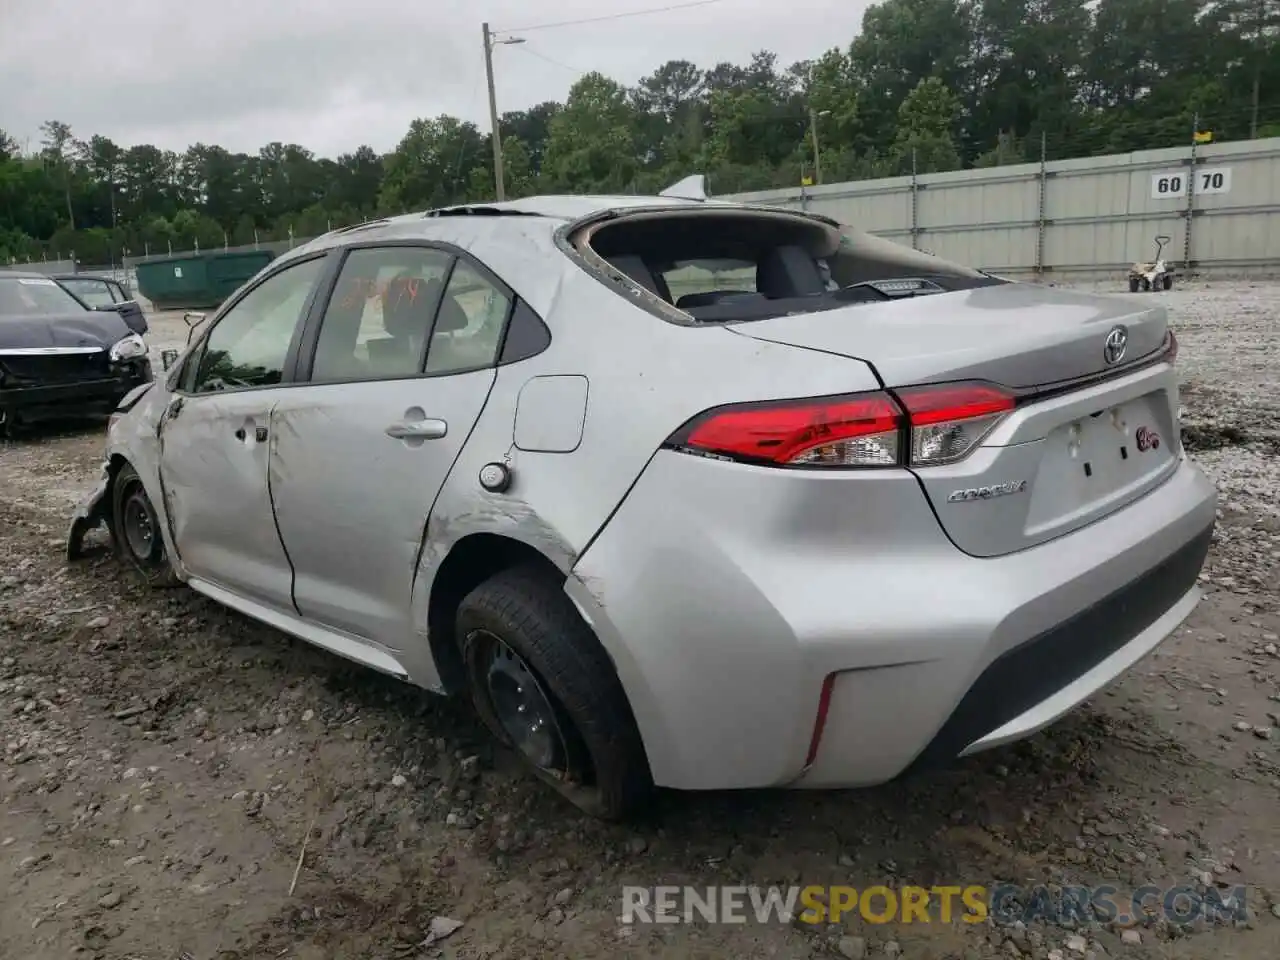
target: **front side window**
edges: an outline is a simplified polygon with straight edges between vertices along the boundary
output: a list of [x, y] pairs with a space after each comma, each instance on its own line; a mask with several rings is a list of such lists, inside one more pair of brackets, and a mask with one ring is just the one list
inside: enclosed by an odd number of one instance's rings
[[114, 304], [114, 300], [110, 289], [106, 281], [89, 278], [76, 278], [61, 281], [63, 285], [90, 307], [95, 307]]
[[512, 300], [470, 264], [460, 260], [451, 275], [440, 305], [427, 356], [427, 373], [441, 374], [475, 369], [493, 365], [496, 361]]
[[191, 388], [196, 394], [228, 389], [267, 386], [280, 383], [291, 343], [311, 291], [322, 269], [324, 258], [318, 257], [284, 269], [254, 288], [220, 318], [204, 344]]
[[447, 274], [454, 258], [450, 253], [433, 248], [398, 246], [353, 249], [346, 257], [320, 327], [311, 373], [312, 381], [327, 382], [392, 378], [421, 374], [426, 344]]

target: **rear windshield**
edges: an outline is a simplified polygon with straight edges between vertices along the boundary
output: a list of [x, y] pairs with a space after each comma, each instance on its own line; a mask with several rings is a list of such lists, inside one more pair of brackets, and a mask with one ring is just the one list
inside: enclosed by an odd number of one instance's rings
[[0, 317], [11, 316], [58, 316], [85, 310], [84, 305], [50, 278], [6, 277], [0, 274]]
[[647, 212], [621, 217], [587, 230], [577, 240], [608, 265], [690, 319], [699, 322], [738, 322], [1005, 283], [971, 268], [854, 230], [800, 215], [740, 209], [704, 209], [694, 212], [687, 209], [668, 212]]

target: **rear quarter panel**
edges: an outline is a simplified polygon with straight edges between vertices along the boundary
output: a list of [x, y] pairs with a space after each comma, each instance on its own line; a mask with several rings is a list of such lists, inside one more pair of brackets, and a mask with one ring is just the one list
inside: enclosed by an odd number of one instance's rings
[[[716, 326], [680, 327], [657, 318], [576, 265], [554, 246], [544, 224], [542, 233], [493, 235], [493, 219], [468, 228], [476, 233], [465, 246], [533, 306], [551, 330], [552, 344], [537, 356], [501, 368], [485, 408], [433, 508], [415, 582], [414, 626], [425, 635], [430, 586], [442, 560], [460, 539], [474, 533], [497, 533], [534, 546], [565, 574], [615, 510], [655, 452], [676, 429], [699, 412], [724, 403], [830, 394], [876, 389], [877, 381], [861, 361], [740, 337]], [[570, 452], [533, 452], [515, 448], [514, 427], [520, 392], [532, 378], [547, 375], [578, 375], [588, 378], [588, 397], [580, 444]], [[490, 462], [506, 462], [514, 480], [504, 493], [489, 493], [477, 481], [481, 467]]]

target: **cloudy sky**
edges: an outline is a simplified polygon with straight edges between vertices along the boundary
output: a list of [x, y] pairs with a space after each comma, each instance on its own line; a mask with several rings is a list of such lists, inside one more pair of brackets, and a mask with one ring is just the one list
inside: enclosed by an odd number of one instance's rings
[[450, 113], [488, 127], [480, 24], [487, 19], [495, 30], [519, 31], [527, 43], [495, 49], [495, 71], [499, 111], [564, 97], [579, 73], [596, 69], [630, 84], [667, 59], [687, 59], [705, 67], [724, 60], [745, 62], [754, 50], [773, 49], [784, 65], [848, 43], [857, 29], [868, 0], [722, 0], [640, 16], [532, 30], [522, 28], [672, 6], [683, 0], [229, 0], [200, 4], [172, 0], [0, 0], [0, 128], [37, 148], [40, 123], [51, 118], [69, 123], [78, 137], [103, 133], [124, 146], [147, 142], [178, 151], [195, 142], [216, 143], [233, 150], [253, 151], [270, 140], [300, 143], [325, 156], [367, 143], [382, 151], [393, 147], [414, 117]]

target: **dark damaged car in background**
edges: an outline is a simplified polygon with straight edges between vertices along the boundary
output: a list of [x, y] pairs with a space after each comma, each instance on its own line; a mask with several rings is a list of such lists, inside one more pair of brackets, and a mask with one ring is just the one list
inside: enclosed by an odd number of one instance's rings
[[147, 328], [140, 307], [130, 300], [92, 307], [50, 277], [34, 273], [0, 272], [0, 437], [13, 438], [23, 426], [42, 419], [108, 414], [132, 391], [153, 381], [147, 346], [143, 336]]

